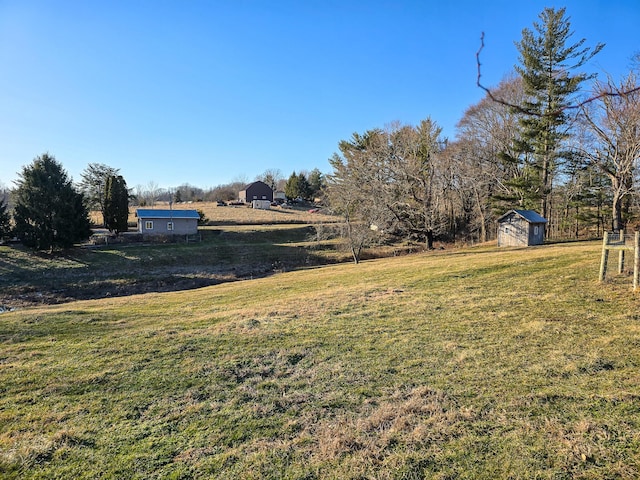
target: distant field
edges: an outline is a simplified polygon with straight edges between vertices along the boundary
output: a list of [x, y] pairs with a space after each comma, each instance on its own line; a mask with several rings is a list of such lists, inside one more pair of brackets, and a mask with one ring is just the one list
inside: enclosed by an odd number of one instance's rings
[[597, 283], [600, 243], [578, 243], [526, 249], [476, 248], [392, 258], [275, 274], [266, 278], [218, 285], [195, 290], [76, 302], [0, 314], [0, 477], [8, 479], [65, 478], [371, 479], [631, 479], [640, 478], [640, 303], [628, 277], [613, 275], [606, 285]]
[[[273, 207], [269, 210], [252, 209], [246, 206], [225, 206], [219, 207], [215, 202], [197, 202], [193, 203], [183, 203], [172, 206], [177, 210], [191, 209], [202, 210], [212, 225], [231, 224], [259, 224], [282, 223], [332, 223], [339, 221], [338, 217], [317, 212], [309, 213], [310, 208], [291, 208]], [[152, 207], [130, 207], [129, 223], [136, 223], [135, 208], [146, 208], [169, 209], [168, 203], [158, 203]], [[94, 211], [91, 216], [93, 222], [98, 225], [103, 221], [100, 213]]]
[[340, 221], [340, 217], [324, 214], [320, 212], [310, 213], [311, 208], [299, 208], [273, 207], [268, 210], [255, 209], [244, 206], [226, 206], [220, 207], [213, 203], [195, 203], [187, 206], [181, 204], [180, 207], [201, 209], [213, 225], [219, 224], [230, 223], [248, 224], [249, 223], [261, 224], [276, 223], [303, 223], [307, 224], [320, 223], [333, 223]]

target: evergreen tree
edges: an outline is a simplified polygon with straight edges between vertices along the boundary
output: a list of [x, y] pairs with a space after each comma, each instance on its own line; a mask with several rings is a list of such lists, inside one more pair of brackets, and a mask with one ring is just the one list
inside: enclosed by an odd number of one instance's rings
[[128, 228], [128, 217], [129, 213], [128, 204], [128, 191], [126, 183], [122, 176], [108, 176], [105, 187], [104, 214], [105, 227], [117, 234], [127, 230]]
[[522, 41], [515, 43], [520, 55], [520, 64], [515, 67], [518, 74], [522, 77], [525, 100], [519, 112], [523, 113], [520, 120], [521, 132], [520, 150], [524, 156], [531, 156], [531, 165], [538, 174], [531, 177], [530, 190], [539, 193], [541, 215], [547, 217], [549, 213], [548, 200], [551, 194], [554, 177], [557, 172], [560, 160], [565, 156], [562, 150], [563, 142], [568, 136], [568, 119], [567, 109], [579, 91], [582, 82], [593, 77], [584, 73], [571, 74], [572, 71], [581, 67], [602, 49], [603, 45], [599, 44], [593, 49], [583, 46], [585, 38], [567, 47], [567, 43], [573, 33], [570, 29], [569, 19], [565, 16], [565, 9], [545, 8], [539, 17], [541, 22], [534, 22], [535, 31], [525, 28], [522, 33]]
[[307, 201], [310, 197], [311, 191], [309, 183], [305, 174], [301, 172], [298, 176], [298, 194], [297, 196]]
[[67, 248], [79, 241], [86, 239], [90, 234], [90, 223], [83, 195], [75, 190], [64, 169], [50, 154], [44, 154], [34, 159], [31, 165], [24, 167], [17, 182], [14, 213], [15, 233], [25, 245], [41, 250], [51, 250], [56, 247]]
[[293, 200], [299, 198], [307, 200], [311, 197], [313, 193], [306, 175], [303, 173], [298, 174], [294, 171], [286, 182], [285, 189], [285, 195], [289, 200]]
[[316, 168], [310, 172], [308, 176], [309, 193], [310, 198], [316, 197], [320, 195], [325, 185], [325, 180], [324, 175]]
[[300, 177], [294, 172], [290, 176], [286, 183], [285, 188], [285, 195], [288, 200], [294, 200], [300, 196]]
[[9, 236], [11, 230], [10, 217], [7, 206], [3, 199], [0, 198], [0, 241]]

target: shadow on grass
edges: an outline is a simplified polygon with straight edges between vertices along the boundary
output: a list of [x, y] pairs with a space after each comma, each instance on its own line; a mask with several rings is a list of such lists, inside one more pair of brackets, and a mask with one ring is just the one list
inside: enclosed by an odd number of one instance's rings
[[309, 240], [315, 229], [307, 225], [288, 229], [202, 230], [202, 241], [198, 243], [137, 244], [121, 244], [95, 248], [77, 248], [52, 254], [39, 254], [20, 247], [4, 248], [0, 253], [0, 304], [6, 308], [17, 308], [35, 305], [63, 303], [78, 300], [96, 299], [145, 293], [189, 290], [234, 281], [264, 277], [285, 271], [336, 262], [325, 251], [298, 244]]

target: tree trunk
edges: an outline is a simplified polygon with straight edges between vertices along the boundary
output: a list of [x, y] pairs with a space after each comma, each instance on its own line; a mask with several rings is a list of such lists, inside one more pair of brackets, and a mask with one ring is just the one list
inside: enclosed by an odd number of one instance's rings
[[431, 230], [427, 230], [426, 233], [426, 246], [428, 250], [433, 250], [433, 242], [434, 238], [433, 233]]
[[353, 259], [355, 264], [357, 265], [359, 262], [359, 255], [356, 251], [356, 248], [353, 246], [351, 246], [351, 250]]
[[611, 177], [612, 183], [612, 228], [614, 232], [617, 232], [624, 228], [622, 202], [623, 204], [622, 185], [622, 180], [614, 176]]
[[478, 217], [480, 225], [480, 236], [479, 240], [482, 244], [487, 241], [486, 218], [483, 210], [482, 205], [479, 194], [478, 189], [474, 187], [474, 195], [475, 199], [476, 207], [478, 211]]
[[622, 213], [622, 199], [619, 195], [618, 192], [614, 192], [612, 204], [612, 228], [614, 232], [617, 232], [624, 228]]
[[542, 187], [541, 210], [541, 215], [549, 221], [546, 225], [547, 235], [550, 234], [553, 222], [550, 216], [550, 212], [549, 199], [551, 191], [550, 178], [550, 162], [548, 149], [548, 145], [545, 145], [545, 151], [542, 165], [541, 178]]

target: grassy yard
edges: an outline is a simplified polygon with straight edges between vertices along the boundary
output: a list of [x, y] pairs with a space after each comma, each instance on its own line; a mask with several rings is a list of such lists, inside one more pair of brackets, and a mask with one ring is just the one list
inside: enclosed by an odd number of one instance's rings
[[640, 477], [640, 316], [629, 278], [615, 276], [603, 286], [597, 282], [600, 243], [579, 243], [500, 251], [490, 247], [416, 255], [279, 273], [266, 278], [217, 285], [195, 290], [83, 301], [0, 314], [0, 477], [11, 479], [59, 478], [382, 479], [482, 479], [511, 478], [566, 479], [636, 478]]

